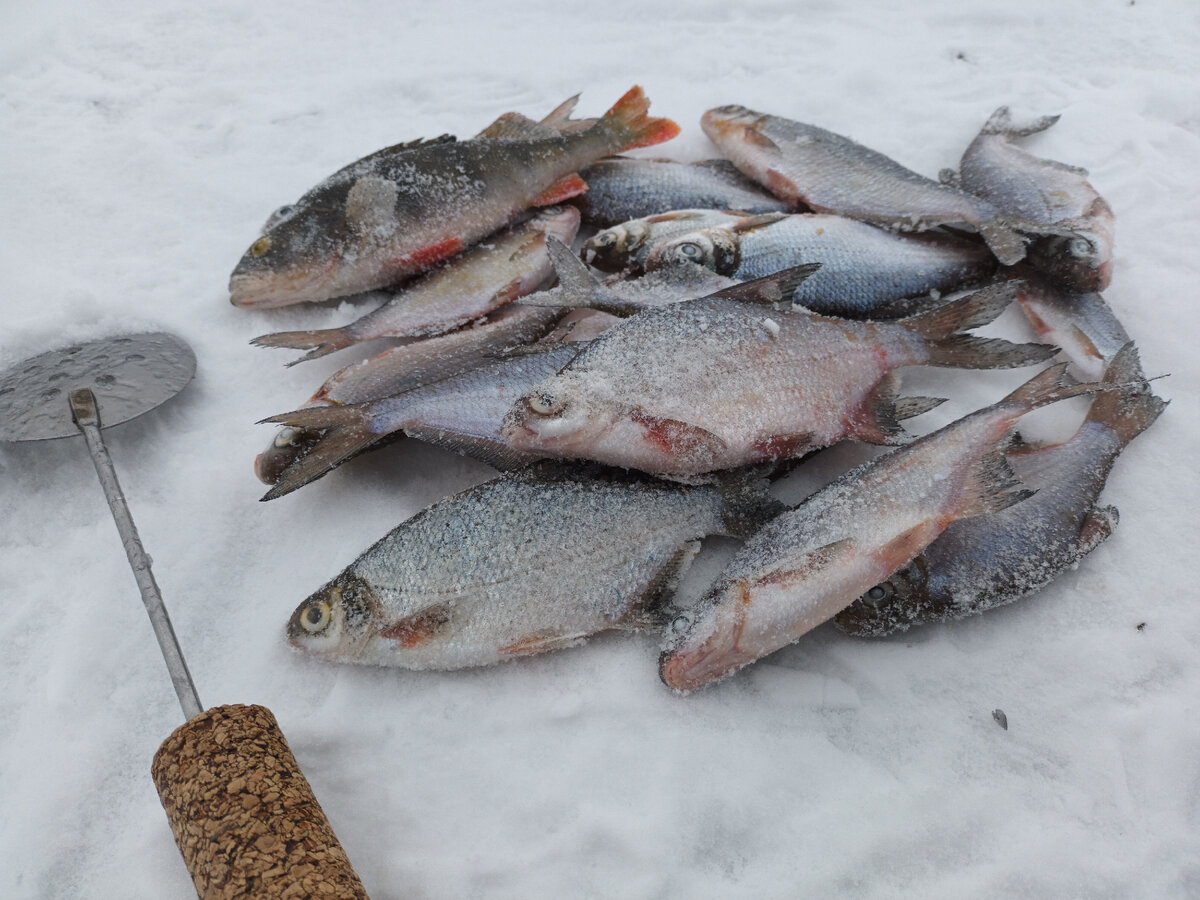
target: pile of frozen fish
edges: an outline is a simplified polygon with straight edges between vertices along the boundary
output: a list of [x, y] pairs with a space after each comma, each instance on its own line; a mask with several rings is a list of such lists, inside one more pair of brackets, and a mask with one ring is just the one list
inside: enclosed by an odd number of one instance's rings
[[[1151, 393], [1132, 343], [1099, 294], [1110, 281], [1114, 215], [1080, 169], [1029, 155], [1014, 140], [1051, 126], [1055, 118], [1016, 124], [1003, 107], [992, 116], [954, 169], [931, 181], [875, 151], [815, 126], [731, 105], [707, 111], [700, 125], [725, 158], [693, 163], [619, 156], [677, 135], [676, 123], [648, 115], [649, 101], [635, 86], [599, 119], [572, 119], [574, 97], [539, 121], [509, 111], [469, 140], [446, 136], [389, 147], [349, 165], [273, 215], [231, 275], [234, 305], [272, 307], [384, 290], [379, 307], [341, 328], [264, 335], [254, 344], [307, 351], [301, 361], [385, 337], [388, 349], [336, 372], [301, 409], [266, 419], [282, 426], [255, 466], [272, 500], [320, 477], [356, 454], [402, 436], [436, 443], [497, 466], [497, 478], [440, 501], [397, 526], [297, 608], [287, 627], [293, 645], [333, 661], [441, 669], [480, 665], [575, 644], [606, 628], [658, 628], [665, 635], [659, 673], [669, 687], [686, 692], [731, 674], [831, 619], [853, 635], [878, 635], [986, 610], [1034, 592], [1101, 544], [1118, 521], [1115, 508], [1096, 506], [1109, 471], [1122, 448], [1155, 420], [1166, 404]], [[942, 400], [901, 395], [897, 368], [916, 365], [984, 369], [1039, 365], [1061, 350], [1068, 360], [1043, 369], [996, 403], [916, 440], [901, 425]], [[811, 452], [845, 439], [895, 447], [789, 508], [768, 496], [769, 482]], [[707, 535], [732, 535], [745, 541], [705, 596], [685, 608], [672, 591]], [[1029, 445], [1014, 430], [1030, 411], [1080, 394], [1091, 397], [1090, 411], [1072, 438], [1054, 445]], [[1044, 343], [1014, 343], [971, 333], [994, 320], [1015, 299]]]

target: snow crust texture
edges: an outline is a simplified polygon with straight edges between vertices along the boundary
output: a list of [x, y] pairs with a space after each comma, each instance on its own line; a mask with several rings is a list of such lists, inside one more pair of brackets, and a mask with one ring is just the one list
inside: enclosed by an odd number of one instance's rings
[[[121, 332], [170, 330], [190, 343], [199, 361], [195, 382], [156, 412], [105, 434], [204, 705], [256, 702], [271, 709], [371, 897], [392, 897], [1030, 897], [1189, 898], [1200, 896], [1200, 611], [1193, 586], [1200, 433], [1196, 248], [1200, 243], [1199, 16], [1190, 0], [1033, 1], [828, 4], [615, 2], [582, 10], [540, 0], [502, 4], [132, 3], [51, 1], [7, 10], [0, 36], [0, 103], [3, 107], [0, 368], [47, 349]], [[536, 118], [580, 91], [579, 116], [599, 116], [634, 83], [683, 130], [672, 142], [632, 153], [694, 161], [718, 155], [698, 125], [705, 109], [736, 103], [842, 133], [927, 177], [956, 164], [992, 111], [1008, 105], [1016, 122], [1060, 114], [1054, 127], [1020, 140], [1028, 152], [1084, 168], [1115, 214], [1114, 267], [1104, 298], [1131, 336], [1169, 411], [1122, 455], [1099, 501], [1120, 508], [1120, 524], [1101, 547], [1034, 597], [958, 622], [926, 625], [885, 641], [856, 640], [827, 625], [730, 679], [684, 699], [657, 680], [658, 637], [612, 632], [575, 649], [471, 671], [421, 672], [326, 664], [288, 650], [282, 627], [293, 608], [403, 519], [492, 475], [486, 466], [411, 440], [369, 456], [283, 499], [263, 504], [251, 463], [273, 432], [255, 420], [300, 406], [345, 359], [330, 357], [285, 370], [281, 354], [248, 345], [265, 332], [341, 327], [367, 310], [348, 301], [264, 311], [230, 306], [227, 276], [269, 215], [348, 163], [399, 141], [475, 133], [508, 109]], [[152, 754], [183, 719], [82, 441], [0, 446], [0, 588], [5, 616], [0, 683], [0, 893], [6, 898], [184, 898], [193, 890], [149, 776]], [[905, 395], [951, 398], [905, 427], [922, 434], [996, 401], [1033, 372], [904, 369]], [[878, 452], [853, 444], [808, 460], [779, 491], [793, 502]], [[1075, 434], [1088, 403], [1080, 399], [1029, 415], [1021, 430], [1046, 441]], [[738, 542], [710, 537], [681, 589], [699, 597]], [[1035, 340], [1015, 306], [986, 332], [1015, 341]]]

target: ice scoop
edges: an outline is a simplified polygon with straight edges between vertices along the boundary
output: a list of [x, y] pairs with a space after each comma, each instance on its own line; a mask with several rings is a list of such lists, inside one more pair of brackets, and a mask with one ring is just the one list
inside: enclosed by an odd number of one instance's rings
[[192, 379], [197, 362], [190, 348], [178, 338], [162, 332], [109, 337], [41, 354], [0, 372], [0, 441], [46, 440], [83, 434], [187, 721], [158, 748], [151, 772], [176, 841], [201, 898], [297, 897], [366, 898], [366, 893], [269, 710], [256, 705], [226, 705], [203, 710], [100, 431], [152, 410], [182, 390]]

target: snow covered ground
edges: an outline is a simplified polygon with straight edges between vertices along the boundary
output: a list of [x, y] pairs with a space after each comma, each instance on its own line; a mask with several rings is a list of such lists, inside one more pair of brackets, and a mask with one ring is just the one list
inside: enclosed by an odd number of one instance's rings
[[[1200, 432], [1196, 253], [1200, 242], [1200, 11], [1192, 0], [1010, 0], [1004, 3], [613, 2], [583, 6], [526, 0], [501, 4], [64, 2], [5, 6], [0, 39], [0, 101], [3, 105], [0, 368], [41, 350], [118, 331], [170, 329], [195, 347], [200, 369], [188, 391], [154, 414], [106, 436], [205, 706], [250, 701], [271, 707], [372, 897], [1200, 897], [1200, 609], [1194, 592]], [[327, 666], [288, 652], [281, 627], [296, 604], [401, 519], [488, 474], [486, 467], [410, 442], [361, 459], [293, 495], [265, 505], [250, 465], [273, 431], [255, 420], [299, 405], [346, 354], [285, 370], [290, 354], [247, 345], [264, 331], [338, 325], [354, 317], [350, 304], [251, 313], [228, 304], [227, 275], [268, 214], [347, 162], [394, 142], [446, 132], [470, 135], [506, 109], [537, 116], [582, 90], [581, 115], [599, 114], [635, 82], [684, 133], [651, 153], [689, 160], [716, 155], [697, 125], [705, 108], [736, 102], [841, 131], [927, 175], [954, 164], [983, 121], [1001, 103], [1027, 116], [1061, 112], [1061, 122], [1025, 145], [1034, 152], [1085, 167], [1117, 213], [1116, 276], [1105, 296], [1134, 338], [1170, 409], [1119, 461], [1103, 499], [1121, 508], [1120, 529], [1095, 555], [1034, 599], [972, 619], [872, 643], [827, 627], [719, 685], [682, 699], [659, 684], [655, 636], [614, 635], [569, 651], [491, 669], [442, 674]], [[0, 446], [0, 598], [0, 895], [9, 898], [183, 898], [193, 890], [149, 778], [150, 756], [182, 719], [82, 441]], [[910, 426], [927, 430], [992, 401], [1032, 373], [911, 372], [908, 392], [950, 395], [952, 402]], [[864, 454], [848, 448], [818, 458], [792, 486], [801, 495]], [[1076, 407], [1042, 419], [1046, 428], [1074, 429]]]

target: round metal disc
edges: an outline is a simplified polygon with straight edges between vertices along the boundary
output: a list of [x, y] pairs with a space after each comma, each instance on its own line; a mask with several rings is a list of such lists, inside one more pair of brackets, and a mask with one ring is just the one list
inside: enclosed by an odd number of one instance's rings
[[194, 375], [196, 363], [192, 350], [180, 338], [161, 332], [109, 337], [41, 354], [0, 372], [0, 441], [44, 440], [81, 434], [72, 417], [67, 395], [78, 388], [90, 388], [96, 397], [102, 427], [112, 426], [131, 419], [160, 405], [185, 387]]

